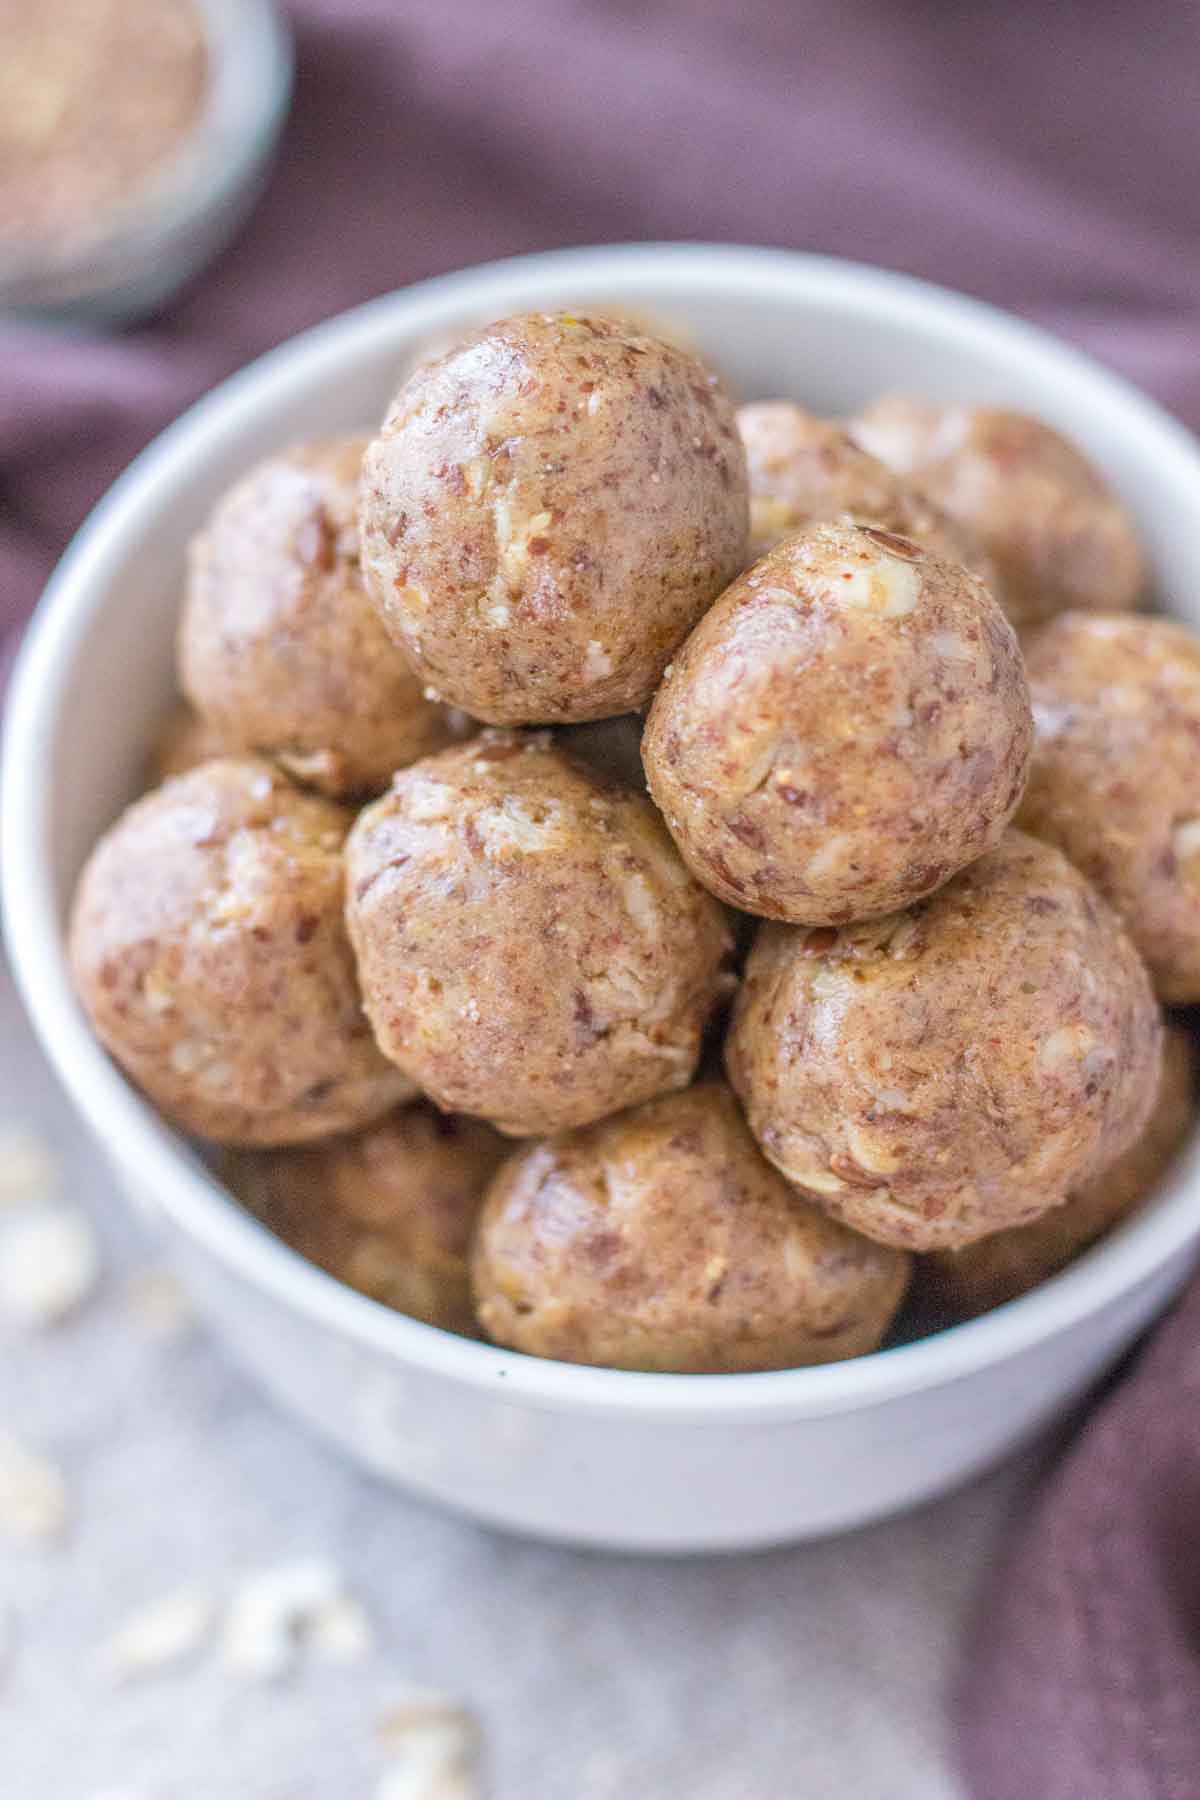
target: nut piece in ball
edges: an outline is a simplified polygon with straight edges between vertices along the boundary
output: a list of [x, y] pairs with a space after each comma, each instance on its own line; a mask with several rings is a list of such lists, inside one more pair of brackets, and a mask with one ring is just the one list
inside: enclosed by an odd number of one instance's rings
[[997, 575], [996, 595], [1014, 624], [1025, 626], [1067, 608], [1114, 611], [1139, 605], [1146, 571], [1139, 536], [1130, 514], [1088, 459], [1056, 431], [1029, 415], [999, 408], [946, 406], [902, 395], [886, 395], [849, 422], [855, 440], [924, 493], [957, 523], [971, 532], [991, 556]]
[[650, 712], [642, 747], [649, 786], [689, 867], [717, 896], [746, 912], [796, 922], [827, 924], [884, 914], [929, 893], [997, 842], [1021, 795], [1032, 741], [1032, 720], [1020, 651], [1011, 628], [982, 584], [959, 566], [937, 560], [912, 542], [873, 527], [820, 526], [780, 543], [727, 590], [679, 651]]
[[350, 816], [334, 803], [298, 792], [276, 768], [259, 758], [210, 761], [150, 793], [128, 809], [96, 846], [79, 881], [70, 929], [70, 953], [76, 988], [98, 1036], [124, 1070], [171, 1120], [194, 1134], [220, 1142], [269, 1145], [301, 1142], [367, 1124], [413, 1092], [411, 1085], [378, 1051], [362, 1008], [343, 920], [342, 848]]
[[1174, 1004], [1200, 1000], [1200, 639], [1173, 621], [1132, 616], [1102, 618], [1067, 613], [1030, 637], [1026, 649], [1036, 728], [1034, 759], [1019, 821], [1024, 829], [1059, 846], [1117, 909], [1149, 967], [1160, 997]]
[[369, 1013], [382, 1049], [444, 1108], [486, 1117], [509, 1135], [532, 1135], [586, 1123], [689, 1082], [698, 1060], [703, 1023], [722, 988], [728, 933], [720, 907], [688, 875], [650, 802], [569, 761], [544, 735], [487, 732], [471, 744], [435, 756], [397, 774], [390, 793], [360, 815], [347, 845], [347, 916]]
[[784, 538], [813, 525], [843, 521], [872, 525], [911, 539], [940, 559], [963, 564], [991, 587], [995, 575], [989, 558], [970, 532], [956, 524], [882, 462], [857, 445], [840, 423], [813, 415], [788, 401], [769, 401], [741, 406], [736, 417], [747, 454], [751, 502], [751, 556], [756, 560]]
[[914, 1283], [916, 1308], [940, 1325], [972, 1317], [1030, 1290], [1065, 1266], [1153, 1191], [1180, 1149], [1195, 1121], [1195, 1052], [1190, 1034], [1178, 1024], [1168, 1024], [1164, 1038], [1161, 1076], [1154, 1108], [1143, 1132], [1120, 1158], [1071, 1194], [1067, 1201], [1028, 1225], [987, 1237], [959, 1250], [938, 1251], [918, 1260]]
[[714, 374], [696, 357], [617, 320], [538, 312], [489, 325], [438, 361], [418, 367], [401, 389], [366, 457], [361, 511], [364, 573], [389, 631], [426, 683], [473, 716], [498, 724], [580, 722], [634, 711], [648, 701], [675, 647], [744, 562], [749, 517], [745, 462], [731, 403]]
[[381, 791], [395, 770], [466, 734], [469, 724], [423, 695], [421, 683], [388, 638], [362, 583], [356, 511], [364, 438], [306, 442], [260, 462], [227, 493], [191, 546], [188, 582], [178, 644], [182, 685], [197, 709], [226, 745], [272, 754], [296, 779], [334, 797]]
[[726, 1066], [759, 1143], [788, 1179], [837, 1218], [880, 1241], [919, 1250], [949, 1248], [1034, 1220], [1128, 1150], [1149, 1116], [1159, 1077], [1161, 1020], [1144, 967], [1110, 908], [1059, 852], [1011, 829], [1000, 845], [927, 901], [887, 919], [835, 930], [763, 925], [751, 954], [726, 1045]]
[[803, 1199], [765, 1162], [724, 1084], [706, 1083], [590, 1127], [526, 1147], [507, 1163], [489, 1189], [471, 1263], [480, 1321], [495, 1342], [552, 1359], [637, 1370], [720, 1373], [804, 1366], [861, 1355], [877, 1347], [900, 1303], [910, 1259], [837, 1225]]
[[425, 1101], [397, 1110], [364, 1131], [300, 1149], [231, 1154], [223, 1160], [221, 1175], [257, 1216], [293, 1248], [342, 1281], [386, 1305], [431, 1324], [467, 1335], [477, 1335], [468, 1272], [469, 1247], [486, 1186], [511, 1147], [481, 1121], [443, 1115]]

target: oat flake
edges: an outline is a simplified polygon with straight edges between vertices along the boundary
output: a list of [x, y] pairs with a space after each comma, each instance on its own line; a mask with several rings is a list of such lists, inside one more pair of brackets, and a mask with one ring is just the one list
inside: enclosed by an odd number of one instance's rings
[[197, 1650], [210, 1633], [215, 1609], [210, 1595], [196, 1585], [177, 1588], [136, 1612], [100, 1647], [96, 1658], [101, 1671], [113, 1682], [122, 1682], [155, 1672], [185, 1659]]
[[222, 1658], [230, 1670], [252, 1680], [276, 1681], [288, 1674], [295, 1664], [301, 1644], [310, 1644], [332, 1659], [355, 1660], [368, 1654], [372, 1645], [369, 1622], [359, 1605], [347, 1594], [341, 1572], [328, 1560], [311, 1558], [263, 1570], [246, 1578], [231, 1602], [223, 1637]]
[[166, 1268], [146, 1267], [130, 1277], [126, 1290], [126, 1299], [130, 1311], [145, 1329], [163, 1338], [179, 1336], [194, 1324], [194, 1313], [188, 1296], [172, 1272]]
[[65, 1483], [58, 1469], [46, 1458], [7, 1433], [0, 1432], [0, 1529], [15, 1537], [36, 1541], [47, 1541], [61, 1536], [68, 1522], [69, 1506]]
[[95, 1235], [86, 1214], [73, 1207], [57, 1203], [35, 1206], [8, 1224], [0, 1235], [0, 1312], [23, 1326], [36, 1329], [57, 1324], [78, 1309], [93, 1291], [99, 1277], [100, 1261]]
[[18, 1204], [43, 1203], [56, 1199], [61, 1185], [61, 1170], [58, 1158], [48, 1144], [28, 1127], [13, 1121], [0, 1124], [0, 1207]]

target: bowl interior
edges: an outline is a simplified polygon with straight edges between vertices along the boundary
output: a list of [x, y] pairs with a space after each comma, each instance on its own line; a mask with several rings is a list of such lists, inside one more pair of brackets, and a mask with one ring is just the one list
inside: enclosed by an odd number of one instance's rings
[[[1011, 404], [1037, 413], [1073, 436], [1098, 462], [1138, 516], [1164, 608], [1200, 628], [1200, 455], [1193, 440], [1148, 400], [1076, 353], [1019, 322], [955, 295], [870, 269], [784, 253], [662, 246], [554, 254], [433, 281], [347, 314], [276, 351], [216, 390], [159, 439], [118, 483], [81, 532], [44, 598], [15, 680], [6, 740], [3, 871], [6, 909], [17, 973], [46, 1045], [96, 1126], [103, 1060], [72, 1003], [61, 951], [61, 927], [79, 868], [99, 833], [139, 788], [153, 725], [173, 692], [173, 642], [188, 540], [223, 489], [252, 461], [293, 438], [359, 428], [378, 419], [412, 351], [453, 325], [541, 304], [623, 302], [683, 323], [746, 399], [788, 395], [822, 412], [843, 413], [887, 387]], [[1147, 1239], [1127, 1278], [1145, 1273], [1197, 1230], [1177, 1209], [1170, 1229]], [[1185, 1166], [1149, 1214], [1164, 1212], [1191, 1175]], [[1010, 1315], [1044, 1304], [1044, 1292], [1003, 1310]], [[1147, 1223], [1139, 1219], [1120, 1236], [1131, 1244]], [[1065, 1297], [1084, 1265], [1059, 1281]], [[946, 1336], [958, 1336], [997, 1323], [985, 1320]], [[1086, 1265], [1098, 1270], [1108, 1252], [1104, 1246]], [[862, 1363], [914, 1355], [918, 1346]], [[146, 1118], [138, 1130], [164, 1135]], [[1079, 1309], [1092, 1303], [1079, 1282]], [[798, 1371], [807, 1380], [838, 1372]], [[780, 1377], [737, 1377], [739, 1385]], [[110, 1106], [113, 1076], [102, 1077]]]

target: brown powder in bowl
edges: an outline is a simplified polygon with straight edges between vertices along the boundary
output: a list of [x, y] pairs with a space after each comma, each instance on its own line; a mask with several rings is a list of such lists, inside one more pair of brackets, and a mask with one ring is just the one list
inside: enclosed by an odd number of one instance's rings
[[209, 83], [209, 55], [203, 16], [192, 0], [37, 0], [0, 0], [0, 244], [11, 250], [62, 254], [103, 236], [117, 215], [133, 208], [184, 146], [199, 120]]

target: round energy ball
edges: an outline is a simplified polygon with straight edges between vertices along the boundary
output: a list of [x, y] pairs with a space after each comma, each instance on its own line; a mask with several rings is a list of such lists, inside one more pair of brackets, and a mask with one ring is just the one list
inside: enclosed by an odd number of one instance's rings
[[411, 1084], [380, 1054], [363, 1011], [343, 919], [342, 849], [350, 815], [329, 801], [301, 793], [272, 765], [256, 757], [210, 761], [136, 801], [101, 839], [80, 876], [70, 928], [70, 956], [77, 992], [99, 1038], [122, 1068], [169, 1118], [189, 1132], [220, 1142], [269, 1145], [301, 1142], [367, 1124], [413, 1092]]
[[957, 523], [970, 531], [991, 556], [998, 577], [997, 596], [1014, 624], [1025, 626], [1069, 607], [1109, 612], [1139, 605], [1146, 570], [1139, 536], [1130, 514], [1087, 457], [1051, 427], [1023, 413], [999, 408], [945, 406], [903, 395], [887, 395], [848, 422], [855, 440], [928, 496]]
[[447, 701], [492, 724], [553, 723], [599, 719], [638, 709], [649, 699], [675, 647], [745, 561], [748, 515], [745, 459], [730, 402], [715, 375], [695, 356], [618, 320], [535, 312], [487, 326], [439, 360], [419, 366], [402, 387], [365, 459], [361, 512], [364, 573], [388, 629], [415, 669]]
[[181, 683], [195, 707], [226, 745], [272, 754], [296, 779], [334, 797], [381, 791], [398, 768], [466, 734], [470, 724], [424, 696], [421, 683], [391, 642], [362, 583], [355, 507], [365, 438], [306, 442], [261, 461], [226, 494], [191, 546], [187, 587], [178, 644]]
[[1035, 753], [1019, 821], [1024, 829], [1059, 846], [1117, 909], [1148, 965], [1161, 999], [1175, 1004], [1200, 1000], [1200, 639], [1176, 622], [1135, 616], [1097, 617], [1066, 613], [1029, 639], [1026, 650], [1036, 727]]
[[704, 1023], [723, 986], [728, 933], [720, 907], [689, 877], [649, 801], [570, 761], [542, 734], [491, 733], [399, 772], [388, 795], [361, 813], [347, 844], [348, 921], [368, 1010], [382, 1050], [444, 1108], [485, 1117], [509, 1135], [532, 1135], [585, 1123], [689, 1082], [696, 1066]]
[[972, 1317], [1031, 1290], [1067, 1264], [1128, 1213], [1157, 1186], [1195, 1123], [1195, 1052], [1190, 1034], [1181, 1025], [1168, 1023], [1165, 1031], [1161, 1075], [1155, 1105], [1144, 1131], [1121, 1157], [1070, 1195], [1067, 1201], [1026, 1226], [998, 1233], [957, 1250], [936, 1251], [918, 1260], [914, 1282], [916, 1306], [940, 1325]]
[[741, 406], [736, 417], [746, 451], [750, 483], [751, 557], [756, 559], [785, 538], [812, 525], [842, 521], [870, 524], [912, 539], [939, 558], [963, 564], [990, 586], [995, 578], [992, 563], [973, 536], [856, 443], [839, 422], [820, 418], [787, 401], [768, 401]]
[[185, 773], [205, 762], [218, 757], [239, 754], [237, 747], [185, 702], [181, 700], [164, 715], [155, 734], [147, 764], [147, 786], [158, 786], [171, 777]]
[[1001, 843], [926, 902], [882, 920], [835, 930], [763, 925], [751, 953], [726, 1045], [726, 1069], [764, 1152], [793, 1183], [838, 1219], [880, 1241], [918, 1250], [949, 1248], [1031, 1221], [1058, 1204], [1130, 1147], [1149, 1115], [1159, 1078], [1161, 1019], [1143, 964], [1106, 903], [1058, 851], [1012, 830]]
[[364, 1131], [305, 1148], [231, 1154], [222, 1165], [222, 1176], [257, 1216], [293, 1248], [342, 1281], [386, 1305], [431, 1324], [466, 1335], [477, 1335], [468, 1271], [468, 1251], [486, 1186], [511, 1147], [481, 1121], [444, 1115], [424, 1101], [397, 1110]]
[[910, 1259], [840, 1227], [804, 1200], [765, 1162], [724, 1084], [706, 1083], [592, 1126], [525, 1147], [506, 1164], [489, 1189], [471, 1260], [479, 1320], [490, 1337], [502, 1344], [541, 1357], [626, 1369], [718, 1373], [804, 1366], [862, 1355], [878, 1346], [903, 1296]]
[[909, 540], [875, 528], [841, 524], [813, 528], [778, 545], [729, 588], [679, 651], [650, 711], [642, 747], [649, 786], [690, 869], [718, 897], [747, 912], [794, 922], [835, 923], [889, 912], [933, 891], [998, 840], [1021, 795], [1032, 742], [1032, 723], [1021, 653], [1011, 628], [982, 584], [959, 566], [941, 562]]

